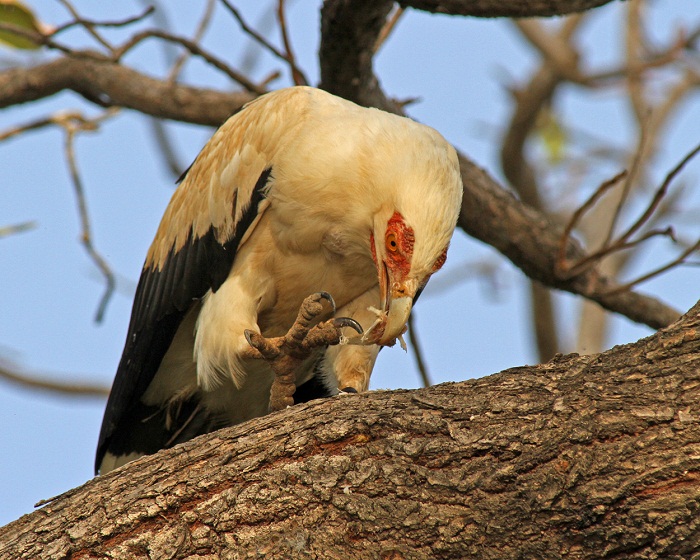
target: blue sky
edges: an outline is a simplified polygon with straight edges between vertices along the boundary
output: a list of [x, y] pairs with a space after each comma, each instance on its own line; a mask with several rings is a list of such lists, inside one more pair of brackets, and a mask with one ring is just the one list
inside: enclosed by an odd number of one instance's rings
[[[150, 127], [136, 113], [124, 111], [95, 134], [81, 135], [75, 144], [97, 247], [121, 280], [101, 325], [92, 320], [104, 287], [97, 270], [80, 245], [76, 203], [63, 154], [63, 135], [57, 128], [33, 132], [0, 144], [0, 226], [35, 220], [37, 227], [28, 232], [0, 239], [0, 357], [31, 372], [62, 379], [109, 385], [120, 357], [130, 313], [132, 292], [148, 247], [175, 183], [154, 152]], [[406, 15], [375, 61], [384, 91], [397, 98], [420, 97], [409, 114], [434, 128], [498, 178], [498, 127], [510, 112], [508, 85], [528, 75], [536, 59], [509, 22], [446, 17], [412, 12]], [[528, 321], [527, 286], [521, 273], [486, 246], [457, 233], [445, 269], [431, 283], [414, 314], [434, 382], [457, 381], [536, 361]], [[79, 485], [92, 476], [93, 455], [104, 404], [101, 399], [62, 398], [0, 383], [0, 525], [31, 511], [34, 503]], [[625, 148], [631, 136], [629, 115], [609, 91], [580, 98], [572, 87], [560, 100], [565, 122]], [[300, 64], [314, 84], [317, 80], [318, 2], [293, 2], [289, 17], [292, 39]], [[700, 100], [696, 94], [676, 117], [655, 169], [658, 179], [699, 141]], [[620, 2], [598, 10], [586, 27], [580, 44], [594, 46], [596, 63], [611, 62], [620, 50]], [[92, 117], [99, 111], [69, 92], [50, 99], [0, 111], [0, 131], [59, 110], [77, 109]], [[397, 348], [382, 351], [371, 388], [411, 388], [421, 385], [411, 357]], [[679, 309], [687, 309], [698, 299], [698, 269], [687, 268], [644, 285], [643, 291], [656, 294]], [[682, 22], [700, 24], [697, 0], [656, 2], [654, 34], [662, 38]], [[232, 52], [234, 65], [247, 40], [219, 7], [215, 24], [205, 42], [216, 53]], [[168, 124], [183, 165], [190, 163], [212, 132], [204, 127]], [[139, 2], [103, 3], [75, 2], [83, 14], [93, 19], [118, 19], [143, 11]], [[167, 3], [172, 27], [181, 35], [192, 34], [202, 3], [180, 0]], [[154, 75], [164, 75], [164, 53], [153, 41], [127, 57], [127, 63]], [[187, 82], [222, 88], [233, 87], [196, 61], [185, 68]], [[610, 345], [632, 341], [651, 332], [620, 317], [614, 321]], [[68, 18], [58, 1], [28, 1], [43, 21], [57, 25]], [[495, 263], [498, 288], [473, 276], [474, 263]], [[28, 56], [2, 50], [1, 66], [45, 60], [46, 54]], [[238, 2], [251, 24], [260, 24], [258, 2]], [[282, 66], [264, 54], [254, 76], [259, 78]], [[683, 176], [688, 188], [697, 184], [700, 166], [694, 161]], [[564, 322], [571, 324], [575, 298], [562, 295]], [[686, 219], [698, 224], [698, 188]], [[648, 267], [659, 255], [651, 252], [640, 259], [639, 267]], [[76, 32], [63, 38], [84, 45], [85, 35]], [[290, 85], [285, 73], [272, 87]]]

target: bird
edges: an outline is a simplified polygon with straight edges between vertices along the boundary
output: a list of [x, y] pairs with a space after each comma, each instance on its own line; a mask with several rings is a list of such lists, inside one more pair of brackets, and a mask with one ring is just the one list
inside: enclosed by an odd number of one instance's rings
[[414, 303], [430, 278], [443, 265], [460, 210], [463, 187], [455, 150], [436, 130], [407, 118], [356, 104], [314, 87], [294, 86], [260, 95], [229, 118], [213, 135], [180, 180], [167, 207], [145, 259], [135, 295], [125, 344], [105, 410], [96, 453], [95, 474], [104, 474], [140, 456], [150, 454], [220, 428], [233, 425], [315, 397], [366, 391], [379, 349], [401, 342]]

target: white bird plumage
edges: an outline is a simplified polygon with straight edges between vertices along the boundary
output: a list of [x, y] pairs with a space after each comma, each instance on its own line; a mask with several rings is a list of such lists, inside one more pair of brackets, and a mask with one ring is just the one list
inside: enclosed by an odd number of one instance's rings
[[[284, 336], [294, 322], [302, 300], [314, 292], [329, 292], [337, 302], [337, 316], [351, 317], [367, 328], [377, 320], [376, 307], [386, 314], [376, 332], [366, 343], [331, 346], [310, 357], [296, 373], [297, 386], [320, 374], [331, 391], [343, 388], [365, 391], [380, 345], [390, 345], [402, 332], [413, 301], [430, 277], [442, 264], [460, 209], [462, 188], [456, 152], [435, 130], [405, 118], [357, 105], [311, 87], [293, 87], [261, 96], [228, 120], [204, 147], [174, 194], [147, 255], [134, 306], [128, 338], [103, 423], [95, 468], [105, 473], [136, 453], [146, 453], [219, 426], [233, 424], [266, 413], [273, 374], [266, 361], [249, 359], [245, 329], [270, 337]], [[142, 436], [129, 436], [135, 421], [126, 418], [162, 410], [166, 433], [159, 442], [141, 443]]]

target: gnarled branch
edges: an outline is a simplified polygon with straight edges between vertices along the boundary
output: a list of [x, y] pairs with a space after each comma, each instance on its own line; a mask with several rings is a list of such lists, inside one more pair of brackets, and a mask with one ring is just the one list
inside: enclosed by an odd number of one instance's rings
[[413, 391], [374, 392], [310, 402], [207, 435], [138, 460], [45, 503], [43, 508], [0, 529], [0, 557], [9, 558], [187, 558], [195, 556], [297, 558], [484, 558], [692, 558], [700, 552], [700, 526], [697, 521], [700, 486], [700, 304], [680, 322], [632, 345], [619, 346], [598, 356], [561, 355], [541, 366], [516, 368], [485, 378]]

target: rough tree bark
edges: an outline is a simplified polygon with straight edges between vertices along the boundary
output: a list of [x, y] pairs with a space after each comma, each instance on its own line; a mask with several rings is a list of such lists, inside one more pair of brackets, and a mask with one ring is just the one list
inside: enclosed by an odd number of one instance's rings
[[373, 392], [312, 402], [211, 434], [135, 462], [62, 495], [37, 511], [0, 529], [0, 557], [5, 558], [336, 558], [700, 558], [700, 307], [699, 303], [678, 322], [646, 339], [593, 356], [561, 355], [544, 365], [511, 369], [482, 379], [412, 391]]

